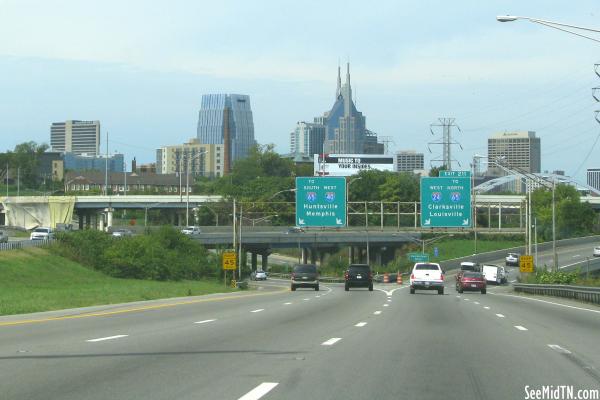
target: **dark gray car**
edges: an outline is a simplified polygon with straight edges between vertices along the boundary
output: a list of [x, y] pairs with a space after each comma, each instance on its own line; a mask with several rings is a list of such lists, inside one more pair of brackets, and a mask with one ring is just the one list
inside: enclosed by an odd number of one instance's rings
[[293, 266], [293, 271], [291, 275], [291, 290], [294, 291], [299, 287], [307, 287], [314, 288], [315, 292], [319, 290], [319, 282], [318, 278], [319, 276], [316, 264], [297, 264]]
[[373, 278], [371, 270], [369, 265], [365, 264], [351, 264], [348, 269], [345, 273], [345, 290], [348, 291], [352, 287], [363, 287], [368, 288], [369, 292], [373, 290]]

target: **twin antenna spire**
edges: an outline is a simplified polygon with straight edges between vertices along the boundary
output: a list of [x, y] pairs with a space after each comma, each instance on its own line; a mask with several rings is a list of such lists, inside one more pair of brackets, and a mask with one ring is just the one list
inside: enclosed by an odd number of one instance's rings
[[[341, 80], [341, 68], [339, 64], [338, 65], [338, 73], [337, 82], [336, 99], [340, 97], [342, 94], [341, 87], [342, 89]], [[350, 72], [349, 61], [347, 64], [346, 84], [349, 88], [350, 84]]]

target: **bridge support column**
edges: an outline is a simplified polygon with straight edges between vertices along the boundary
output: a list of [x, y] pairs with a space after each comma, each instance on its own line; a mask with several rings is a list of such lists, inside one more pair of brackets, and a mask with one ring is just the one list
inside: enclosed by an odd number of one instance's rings
[[308, 249], [304, 247], [302, 249], [302, 262], [303, 264], [307, 264], [308, 262]]
[[99, 223], [98, 226], [98, 230], [103, 231], [104, 231], [104, 221], [103, 214], [97, 214], [96, 217], [97, 218]]
[[113, 223], [113, 211], [115, 211], [111, 208], [107, 208], [106, 211], [106, 228], [108, 229], [112, 227]]
[[355, 250], [354, 246], [349, 246], [349, 264], [355, 263], [354, 262], [355, 254]]
[[[266, 272], [268, 269], [268, 252], [266, 252], [261, 254], [262, 270]], [[254, 257], [254, 254], [253, 255]]]
[[182, 226], [183, 222], [183, 214], [179, 212], [177, 212], [177, 225], [178, 227]]
[[252, 271], [256, 271], [257, 269], [257, 258], [258, 254], [254, 252], [252, 252], [251, 255], [251, 267]]
[[316, 255], [317, 249], [313, 247], [310, 250], [310, 259], [312, 264], [316, 264], [317, 254]]
[[382, 266], [382, 249], [378, 248], [376, 251], [376, 259], [375, 263], [379, 266]]
[[84, 226], [84, 214], [80, 211], [77, 212], [78, 218], [78, 226], [79, 230], [83, 230]]
[[85, 229], [90, 229], [91, 221], [91, 214], [89, 212], [85, 212], [83, 215], [83, 216], [85, 220]]

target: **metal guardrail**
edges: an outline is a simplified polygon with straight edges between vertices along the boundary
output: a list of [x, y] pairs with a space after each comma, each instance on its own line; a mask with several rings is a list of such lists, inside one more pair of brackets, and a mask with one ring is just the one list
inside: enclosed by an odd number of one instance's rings
[[48, 245], [52, 240], [25, 240], [21, 241], [12, 242], [4, 243], [0, 243], [0, 251], [4, 251], [11, 250], [27, 248], [32, 247], [43, 247]]
[[566, 285], [548, 284], [519, 284], [515, 283], [513, 286], [516, 292], [520, 292], [541, 295], [561, 297], [569, 298], [596, 304], [600, 304], [600, 287], [590, 287]]

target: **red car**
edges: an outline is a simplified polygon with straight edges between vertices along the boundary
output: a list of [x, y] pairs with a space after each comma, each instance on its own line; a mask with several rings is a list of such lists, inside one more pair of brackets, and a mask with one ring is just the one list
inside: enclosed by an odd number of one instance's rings
[[461, 277], [456, 283], [456, 289], [459, 293], [463, 293], [463, 291], [481, 291], [482, 294], [486, 294], [486, 280], [484, 276], [479, 272], [464, 271]]

